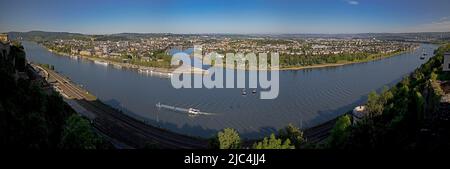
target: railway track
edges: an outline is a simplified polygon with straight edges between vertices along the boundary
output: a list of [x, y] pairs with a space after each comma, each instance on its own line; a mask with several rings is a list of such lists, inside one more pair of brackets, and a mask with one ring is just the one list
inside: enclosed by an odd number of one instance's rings
[[159, 148], [178, 149], [198, 149], [207, 148], [208, 142], [204, 139], [186, 136], [145, 124], [144, 123], [126, 115], [121, 112], [102, 103], [93, 97], [87, 94], [87, 92], [72, 83], [67, 79], [53, 71], [43, 68], [48, 72], [50, 77], [54, 78], [58, 83], [59, 88], [68, 96], [72, 99], [76, 100], [82, 107], [96, 115], [96, 118], [92, 120], [94, 127], [103, 134], [136, 148], [141, 148], [146, 146], [149, 144], [156, 144]]

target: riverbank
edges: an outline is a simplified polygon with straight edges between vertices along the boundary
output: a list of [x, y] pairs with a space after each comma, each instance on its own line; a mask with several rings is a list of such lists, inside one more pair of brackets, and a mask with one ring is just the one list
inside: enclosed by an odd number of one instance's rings
[[[334, 67], [348, 65], [368, 62], [375, 61], [392, 57], [399, 55], [419, 49], [416, 46], [415, 48], [403, 51], [386, 54], [380, 57], [373, 56], [367, 59], [360, 60], [354, 61], [338, 61], [338, 63], [332, 63], [322, 64], [307, 66], [302, 66], [286, 67], [279, 69], [282, 70], [295, 70], [308, 69], [317, 68]], [[378, 54], [377, 54], [375, 55], [380, 55]]]
[[[72, 57], [79, 57], [96, 62], [101, 62], [112, 65], [117, 68], [121, 68], [134, 69], [141, 73], [148, 73], [158, 75], [166, 75], [170, 77], [173, 73], [185, 73], [202, 74], [206, 74], [209, 72], [203, 69], [185, 65], [180, 68], [167, 68], [151, 67], [134, 64], [128, 63], [123, 63], [102, 58], [85, 56], [77, 55], [73, 55], [66, 53], [54, 51], [50, 49], [45, 46], [41, 45], [49, 51], [60, 55]], [[344, 61], [346, 60], [337, 61], [337, 63], [328, 63], [312, 65], [304, 66], [293, 66], [277, 67], [264, 69], [260, 69], [256, 67], [246, 67], [245, 70], [275, 70], [281, 71], [294, 70], [311, 69], [318, 68], [335, 67], [368, 62], [375, 61], [403, 54], [407, 52], [413, 51], [419, 49], [416, 46], [415, 48], [403, 51], [388, 53], [390, 54], [374, 54], [365, 59], [354, 61]], [[229, 69], [244, 70], [244, 69], [236, 67], [235, 65], [222, 65], [222, 67]], [[221, 66], [213, 66], [217, 68]]]
[[[374, 56], [370, 56], [369, 58], [355, 61], [339, 61], [336, 63], [330, 63], [320, 64], [305, 66], [299, 66], [279, 67], [263, 69], [260, 69], [256, 67], [246, 67], [245, 70], [252, 70], [252, 71], [257, 70], [263, 70], [267, 71], [271, 70], [284, 71], [292, 70], [313, 69], [318, 68], [335, 67], [349, 65], [354, 64], [363, 63], [380, 60], [392, 57], [403, 54], [409, 52], [414, 51], [418, 49], [418, 47], [415, 47], [415, 48], [403, 51], [390, 53], [389, 54], [385, 54], [379, 57], [375, 56], [381, 54], [374, 54]], [[224, 68], [231, 69], [244, 70], [244, 69], [237, 67], [234, 65], [223, 65]], [[222, 67], [220, 66], [214, 66], [217, 67]]]
[[59, 55], [66, 56], [73, 58], [80, 58], [92, 61], [95, 63], [103, 64], [107, 65], [111, 65], [116, 68], [120, 69], [124, 68], [125, 69], [130, 69], [135, 70], [140, 73], [148, 73], [158, 75], [164, 75], [169, 77], [174, 73], [186, 73], [201, 74], [205, 74], [209, 73], [205, 70], [198, 68], [189, 66], [185, 66], [180, 68], [165, 68], [151, 67], [133, 64], [129, 63], [125, 63], [113, 61], [106, 59], [96, 57], [92, 57], [79, 55], [73, 55], [66, 53], [55, 51], [48, 48], [42, 45], [41, 46], [43, 47], [48, 50], [48, 51]]

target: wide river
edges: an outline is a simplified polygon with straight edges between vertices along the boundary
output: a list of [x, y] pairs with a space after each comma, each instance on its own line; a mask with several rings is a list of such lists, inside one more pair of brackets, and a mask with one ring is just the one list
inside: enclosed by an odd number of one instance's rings
[[[177, 89], [173, 88], [169, 79], [137, 73], [137, 71], [115, 68], [111, 65], [106, 66], [82, 59], [76, 59], [52, 53], [34, 42], [23, 42], [29, 62], [52, 64], [56, 70], [66, 76], [92, 93], [105, 103], [124, 111], [129, 115], [144, 121], [150, 124], [188, 135], [207, 137], [214, 135], [218, 130], [229, 127], [237, 129], [244, 138], [255, 138], [267, 135], [291, 123], [303, 128], [311, 127], [327, 121], [344, 113], [365, 102], [369, 92], [379, 90], [384, 86], [392, 86], [429, 59], [437, 45], [423, 44], [417, 50], [389, 58], [371, 62], [334, 67], [284, 71], [280, 71], [280, 85], [279, 96], [272, 100], [261, 100], [258, 93], [252, 94], [251, 90], [247, 90], [248, 95], [243, 96], [240, 89]], [[190, 116], [185, 112], [155, 107], [157, 103], [184, 108], [196, 108], [209, 115]], [[418, 59], [422, 54], [422, 48], [429, 54], [425, 60]]]

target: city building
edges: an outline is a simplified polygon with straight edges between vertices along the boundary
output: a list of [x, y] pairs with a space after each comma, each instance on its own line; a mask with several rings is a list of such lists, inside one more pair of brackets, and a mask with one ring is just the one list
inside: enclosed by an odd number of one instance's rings
[[80, 55], [87, 56], [91, 56], [92, 54], [92, 52], [91, 51], [83, 50], [79, 52]]

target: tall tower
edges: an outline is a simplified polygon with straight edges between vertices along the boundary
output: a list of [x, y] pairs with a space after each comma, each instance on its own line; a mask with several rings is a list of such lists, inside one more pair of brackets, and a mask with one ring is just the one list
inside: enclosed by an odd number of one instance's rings
[[0, 42], [6, 43], [9, 42], [8, 34], [6, 33], [1, 33], [0, 36]]

